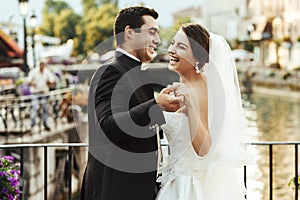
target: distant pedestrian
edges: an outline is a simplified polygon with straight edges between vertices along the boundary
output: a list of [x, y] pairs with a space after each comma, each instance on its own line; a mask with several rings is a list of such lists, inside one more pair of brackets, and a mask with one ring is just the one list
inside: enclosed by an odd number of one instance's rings
[[47, 125], [48, 115], [48, 104], [47, 102], [48, 98], [45, 94], [49, 93], [49, 88], [54, 86], [55, 84], [55, 80], [54, 75], [47, 67], [47, 63], [43, 61], [41, 61], [38, 67], [33, 69], [29, 72], [28, 78], [27, 80], [30, 87], [30, 91], [32, 96], [32, 104], [30, 116], [31, 122], [31, 127], [33, 127], [37, 124], [35, 120], [37, 115], [37, 111], [40, 105], [41, 107], [42, 105], [43, 112], [42, 116], [43, 120], [43, 124], [46, 131], [50, 131], [51, 130], [49, 126]]

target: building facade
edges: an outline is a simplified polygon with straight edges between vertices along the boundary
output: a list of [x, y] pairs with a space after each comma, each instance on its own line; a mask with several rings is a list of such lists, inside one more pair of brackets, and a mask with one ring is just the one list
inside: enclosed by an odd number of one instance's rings
[[233, 44], [234, 40], [239, 39], [243, 39], [245, 36], [244, 25], [243, 20], [246, 15], [246, 4], [245, 0], [237, 0], [228, 2], [224, 0], [203, 0], [203, 18], [204, 25], [211, 31], [223, 35], [227, 40]]
[[[183, 9], [174, 14], [174, 18], [179, 16], [189, 16], [193, 22], [201, 23], [211, 31], [223, 35], [232, 46], [232, 48], [245, 48], [245, 43], [251, 46], [251, 51], [253, 51], [259, 64], [263, 66], [269, 66], [291, 70], [300, 67], [300, 57], [298, 56], [300, 52], [300, 0], [236, 0], [232, 1], [220, 0], [203, 0], [199, 5], [199, 7], [191, 12], [192, 8]], [[195, 10], [198, 10], [198, 15], [195, 14]]]
[[[299, 43], [300, 39], [300, 0], [246, 0], [247, 7], [246, 22], [247, 23], [248, 39], [252, 41], [257, 41], [256, 50], [257, 48], [262, 62], [265, 66], [275, 66], [289, 70], [291, 70], [300, 66], [300, 58], [299, 60], [300, 47]], [[271, 28], [267, 31], [266, 29], [267, 24]]]

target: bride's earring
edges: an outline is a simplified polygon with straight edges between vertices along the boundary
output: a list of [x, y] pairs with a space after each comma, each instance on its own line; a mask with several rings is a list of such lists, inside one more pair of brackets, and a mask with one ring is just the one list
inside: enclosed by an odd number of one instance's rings
[[199, 74], [201, 71], [199, 66], [199, 62], [195, 62], [195, 69], [197, 74]]

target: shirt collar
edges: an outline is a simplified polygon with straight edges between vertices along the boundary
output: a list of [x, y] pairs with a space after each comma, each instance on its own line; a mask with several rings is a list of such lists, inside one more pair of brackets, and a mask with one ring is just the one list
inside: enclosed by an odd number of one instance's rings
[[116, 51], [120, 52], [133, 59], [139, 62], [142, 62], [140, 60], [125, 50], [119, 47], [118, 48], [117, 46]]

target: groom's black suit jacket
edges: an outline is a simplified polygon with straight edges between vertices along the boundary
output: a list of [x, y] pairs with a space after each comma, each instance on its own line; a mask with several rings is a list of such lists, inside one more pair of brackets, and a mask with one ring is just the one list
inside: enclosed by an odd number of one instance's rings
[[164, 119], [161, 108], [155, 103], [153, 92], [153, 87], [158, 86], [159, 81], [154, 78], [148, 71], [140, 71], [141, 63], [117, 51], [114, 60], [110, 63], [100, 67], [94, 74], [90, 84], [88, 106], [89, 136], [89, 146], [88, 161], [82, 184], [81, 199], [90, 200], [150, 200], [154, 199], [157, 162], [157, 135], [148, 128], [155, 124], [159, 125], [164, 123]]

